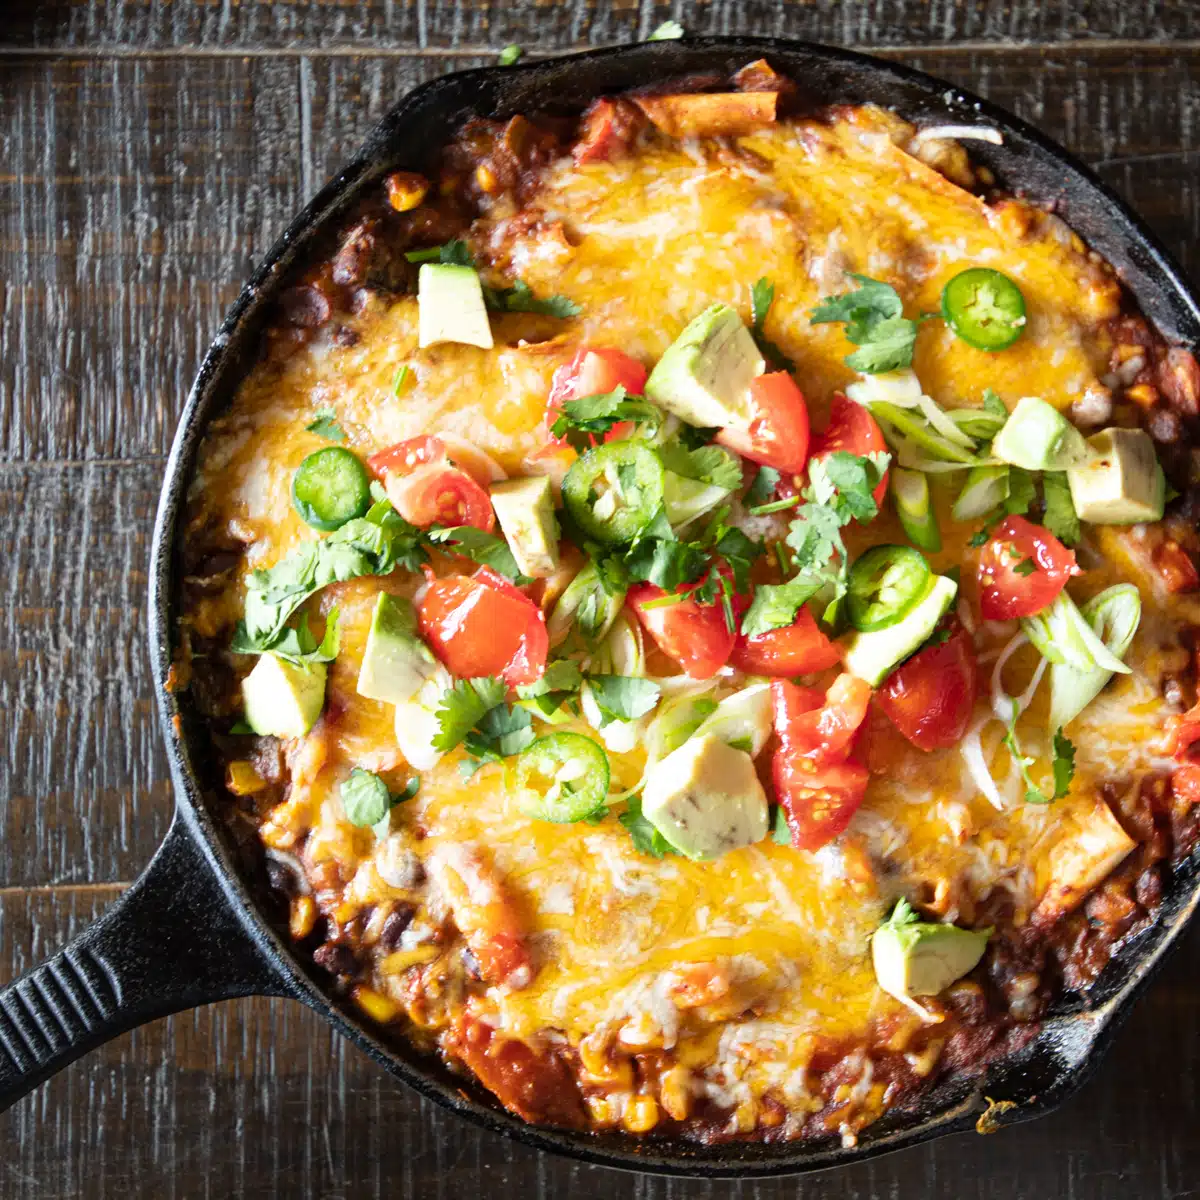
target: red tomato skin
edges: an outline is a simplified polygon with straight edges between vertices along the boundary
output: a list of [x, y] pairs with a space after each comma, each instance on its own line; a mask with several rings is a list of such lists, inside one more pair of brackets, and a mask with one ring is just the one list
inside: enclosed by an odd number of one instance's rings
[[447, 459], [440, 464], [434, 463], [418, 467], [407, 474], [392, 471], [387, 474], [385, 484], [389, 498], [398, 513], [412, 525], [422, 529], [435, 524], [446, 526], [470, 525], [489, 533], [495, 529], [495, 517], [488, 493], [467, 473], [449, 465]]
[[827, 690], [819, 707], [798, 712], [793, 684], [776, 680], [772, 685], [776, 731], [781, 741], [781, 754], [806, 759], [817, 766], [843, 762], [850, 753], [855, 736], [866, 717], [872, 692], [870, 684], [844, 671]]
[[780, 751], [774, 756], [773, 771], [776, 797], [783, 809], [791, 835], [791, 843], [794, 848], [815, 851], [842, 833], [862, 803], [869, 779], [866, 767], [854, 760], [813, 768], [808, 762]]
[[[859, 456], [877, 452], [888, 452], [887, 443], [877, 422], [866, 407], [851, 400], [842, 393], [836, 392], [832, 400], [829, 421], [824, 431], [813, 436], [810, 461], [839, 450]], [[888, 477], [886, 471], [873, 493], [876, 505], [882, 505], [886, 493]]]
[[646, 631], [662, 651], [675, 660], [691, 678], [709, 679], [728, 661], [736, 637], [726, 626], [724, 614], [719, 604], [701, 604], [689, 598], [671, 605], [647, 610], [642, 607], [645, 602], [661, 598], [668, 594], [662, 589], [648, 583], [639, 583], [629, 589], [626, 601]]
[[1200, 574], [1191, 556], [1174, 539], [1167, 539], [1152, 552], [1152, 560], [1162, 579], [1167, 590], [1172, 593], [1188, 593], [1200, 590]]
[[748, 429], [728, 428], [721, 430], [716, 440], [746, 458], [788, 473], [797, 474], [803, 470], [807, 461], [810, 441], [810, 423], [805, 397], [788, 372], [779, 371], [762, 375], [751, 382], [750, 397], [754, 412]]
[[543, 613], [521, 592], [503, 579], [504, 587], [497, 586], [482, 570], [476, 577], [447, 576], [430, 583], [419, 603], [417, 616], [421, 635], [447, 669], [457, 678], [497, 675], [512, 687], [535, 682], [544, 671], [549, 648]]
[[440, 463], [447, 458], [445, 444], [436, 436], [419, 436], [399, 443], [369, 456], [367, 460], [369, 469], [381, 479], [390, 472], [409, 473], [422, 466]]
[[[563, 402], [586, 396], [611, 392], [618, 386], [623, 386], [629, 395], [642, 395], [648, 375], [645, 367], [635, 359], [615, 348], [582, 346], [573, 357], [554, 372], [547, 402], [546, 423], [548, 429], [561, 414]], [[604, 437], [605, 442], [629, 435], [631, 425], [627, 422], [620, 422]], [[566, 439], [551, 436], [551, 441], [558, 445], [566, 445]]]
[[[984, 619], [1002, 621], [1033, 615], [1048, 606], [1062, 590], [1071, 576], [1080, 573], [1073, 551], [1068, 549], [1050, 532], [1020, 516], [1008, 516], [994, 531], [981, 553], [978, 568], [981, 614]], [[1035, 568], [1027, 575], [1019, 575], [1014, 569], [1026, 559], [1032, 560]]]
[[978, 693], [978, 667], [973, 642], [956, 617], [949, 622], [949, 637], [942, 643], [919, 651], [891, 673], [876, 694], [881, 709], [905, 738], [916, 747], [926, 752], [958, 744], [967, 729]]
[[840, 653], [837, 647], [819, 628], [814, 617], [806, 607], [801, 607], [794, 623], [790, 626], [747, 637], [738, 635], [730, 660], [733, 666], [749, 674], [786, 677], [820, 672], [840, 662]]
[[1200, 701], [1184, 714], [1174, 714], [1168, 717], [1166, 723], [1166, 734], [1164, 742], [1164, 752], [1180, 760], [1187, 758], [1191, 747], [1195, 742], [1200, 741]]

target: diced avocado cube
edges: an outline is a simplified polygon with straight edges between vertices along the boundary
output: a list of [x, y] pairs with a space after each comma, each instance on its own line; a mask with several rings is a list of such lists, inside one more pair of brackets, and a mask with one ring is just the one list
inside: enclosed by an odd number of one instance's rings
[[1003, 462], [1029, 470], [1066, 470], [1086, 462], [1090, 453], [1088, 446], [1082, 435], [1061, 412], [1039, 397], [1025, 397], [1020, 400], [992, 442], [992, 454]]
[[442, 757], [442, 752], [435, 747], [434, 742], [442, 729], [437, 713], [446, 690], [451, 686], [453, 681], [448, 672], [439, 664], [434, 675], [425, 682], [413, 698], [394, 707], [394, 731], [398, 747], [409, 765], [419, 771], [431, 770]]
[[357, 682], [357, 692], [364, 697], [398, 705], [411, 700], [425, 682], [437, 673], [439, 665], [433, 655], [416, 634], [416, 619], [411, 603], [404, 598], [380, 592], [374, 610]]
[[843, 663], [847, 671], [869, 683], [874, 687], [879, 685], [892, 668], [917, 650], [931, 634], [956, 597], [958, 585], [947, 576], [935, 576], [923, 598], [901, 621], [890, 627], [870, 632], [854, 632], [843, 642]]
[[664, 473], [664, 506], [668, 521], [673, 528], [682, 527], [718, 506], [730, 495], [730, 489], [683, 476], [667, 469]]
[[544, 475], [496, 482], [491, 485], [491, 498], [494, 511], [520, 571], [531, 578], [546, 578], [553, 574], [559, 567], [559, 530], [555, 515], [551, 480]]
[[696, 730], [697, 738], [713, 733], [730, 745], [755, 757], [763, 750], [773, 730], [773, 706], [769, 683], [757, 683], [741, 689], [721, 701], [713, 712], [705, 718]]
[[649, 376], [644, 390], [647, 397], [688, 424], [700, 427], [748, 427], [752, 414], [749, 391], [752, 381], [765, 371], [765, 361], [736, 310], [726, 304], [714, 304], [693, 319], [670, 345]]
[[441, 343], [451, 342], [491, 349], [494, 344], [479, 277], [474, 268], [448, 264], [425, 263], [421, 265], [418, 278], [418, 305], [419, 347], [424, 348]]
[[643, 814], [675, 848], [687, 856], [699, 860], [713, 860], [727, 852], [763, 840], [768, 830], [768, 804], [750, 754], [729, 745], [718, 733], [694, 736], [654, 766], [647, 777], [642, 804]]
[[1165, 497], [1165, 480], [1151, 437], [1141, 429], [1108, 428], [1087, 439], [1093, 454], [1089, 460], [1067, 471], [1069, 487], [1076, 512], [1081, 520], [1095, 524], [1130, 524], [1159, 521], [1163, 516]]
[[315, 723], [323, 709], [327, 669], [324, 663], [298, 664], [268, 652], [261, 655], [257, 663], [241, 685], [246, 721], [256, 734], [297, 739], [307, 733]]
[[878, 984], [885, 991], [899, 999], [906, 1000], [916, 996], [936, 995], [973, 969], [983, 956], [991, 933], [988, 929], [976, 931], [962, 929], [956, 926], [916, 921], [901, 923], [892, 920], [881, 926], [872, 936], [872, 958]]

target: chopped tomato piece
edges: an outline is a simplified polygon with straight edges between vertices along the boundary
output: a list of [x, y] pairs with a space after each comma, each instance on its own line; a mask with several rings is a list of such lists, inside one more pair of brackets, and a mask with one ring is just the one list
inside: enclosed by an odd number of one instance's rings
[[[660, 606], [651, 603], [667, 597], [668, 593], [652, 584], [641, 583], [629, 588], [627, 602], [647, 632], [662, 651], [677, 662], [694, 679], [709, 679], [728, 661], [736, 636], [728, 628], [721, 603], [703, 604], [690, 598]], [[688, 586], [678, 590], [686, 594]]]
[[905, 738], [924, 752], [955, 745], [966, 731], [978, 692], [978, 668], [972, 639], [956, 617], [951, 617], [939, 632], [943, 639], [919, 651], [892, 672], [885, 680], [877, 695], [880, 707]]
[[1200, 701], [1193, 708], [1181, 715], [1170, 715], [1166, 721], [1166, 735], [1164, 745], [1164, 752], [1180, 759], [1184, 758], [1192, 744], [1200, 740]]
[[[611, 392], [621, 385], [629, 395], [642, 395], [648, 372], [639, 361], [614, 348], [585, 346], [578, 349], [572, 359], [555, 371], [547, 403], [546, 420], [548, 428], [560, 416], [564, 401]], [[631, 429], [630, 422], [620, 422], [605, 437], [606, 442], [627, 436]], [[565, 444], [565, 439], [553, 438], [555, 444]]]
[[445, 443], [439, 437], [421, 436], [403, 442], [370, 456], [368, 464], [374, 473], [383, 477], [389, 500], [398, 513], [412, 525], [422, 529], [434, 524], [446, 526], [470, 525], [490, 533], [495, 528], [495, 519], [488, 493], [469, 473], [456, 467], [448, 455]]
[[978, 570], [981, 615], [984, 619], [1002, 621], [1033, 615], [1048, 606], [1062, 590], [1071, 576], [1080, 573], [1073, 551], [1068, 549], [1050, 532], [1020, 516], [1009, 516], [997, 527], [981, 552]]
[[716, 440], [746, 458], [792, 474], [802, 471], [807, 461], [810, 439], [809, 417], [805, 397], [787, 372], [775, 372], [760, 376], [751, 383], [750, 395], [754, 413], [748, 429], [727, 428], [720, 431]]
[[464, 678], [495, 675], [502, 678], [512, 687], [535, 682], [544, 672], [549, 645], [543, 614], [532, 601], [492, 569], [484, 567], [473, 577], [457, 575], [434, 580], [419, 601], [417, 618], [422, 637], [454, 676]]
[[1200, 590], [1200, 575], [1192, 558], [1185, 549], [1172, 539], [1167, 539], [1153, 551], [1152, 559], [1168, 591], [1174, 593], [1186, 593]]
[[870, 684], [847, 672], [843, 672], [828, 689], [820, 707], [806, 710], [799, 709], [795, 685], [779, 679], [771, 684], [774, 706], [775, 728], [781, 742], [781, 753], [806, 759], [817, 765], [844, 761], [849, 754], [855, 737], [866, 716], [872, 692]]
[[813, 769], [806, 769], [802, 761], [779, 752], [774, 758], [773, 775], [777, 798], [784, 811], [794, 847], [810, 851], [819, 849], [844, 831], [864, 798], [869, 778], [866, 767], [853, 759]]
[[593, 102], [584, 113], [580, 125], [580, 139], [573, 148], [573, 158], [577, 165], [595, 161], [606, 161], [624, 152], [633, 138], [644, 124], [644, 118], [638, 108], [626, 100], [601, 97]]
[[[880, 428], [868, 409], [839, 392], [833, 395], [829, 421], [825, 430], [813, 436], [810, 460], [839, 451], [861, 456], [878, 452], [887, 452], [888, 447]], [[887, 487], [887, 472], [872, 493], [877, 505], [882, 505]]]
[[1170, 787], [1173, 797], [1186, 806], [1192, 807], [1200, 804], [1200, 764], [1188, 763], [1175, 770], [1171, 777]]
[[802, 605], [792, 625], [748, 637], [739, 634], [730, 660], [733, 666], [750, 674], [787, 677], [817, 672], [836, 665], [840, 660], [840, 650], [819, 628], [810, 611]]

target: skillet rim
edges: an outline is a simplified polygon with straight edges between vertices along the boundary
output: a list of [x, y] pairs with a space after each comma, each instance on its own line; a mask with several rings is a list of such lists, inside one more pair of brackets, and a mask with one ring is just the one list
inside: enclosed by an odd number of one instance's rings
[[[1038, 1070], [1022, 1051], [979, 1077], [950, 1089], [960, 1093], [931, 1114], [893, 1110], [867, 1129], [853, 1148], [831, 1141], [770, 1144], [727, 1142], [715, 1146], [551, 1129], [530, 1124], [440, 1076], [446, 1074], [412, 1046], [392, 1046], [329, 997], [264, 913], [233, 858], [221, 818], [209, 809], [173, 693], [167, 690], [175, 619], [175, 555], [197, 450], [211, 420], [245, 371], [236, 363], [239, 335], [256, 344], [255, 323], [292, 268], [334, 227], [373, 176], [381, 174], [381, 155], [400, 140], [395, 127], [403, 116], [455, 86], [489, 92], [493, 80], [501, 99], [520, 104], [520, 90], [545, 93], [555, 71], [580, 63], [615, 63], [640, 57], [678, 76], [696, 68], [703, 55], [806, 57], [869, 77], [876, 87], [920, 91], [932, 106], [942, 101], [945, 120], [983, 119], [1002, 130], [1007, 144], [1029, 149], [1063, 173], [1063, 192], [1074, 189], [1106, 210], [1113, 232], [1126, 234], [1134, 260], [1131, 274], [1164, 292], [1165, 310], [1136, 296], [1147, 315], [1168, 340], [1200, 341], [1200, 305], [1180, 269], [1152, 231], [1090, 168], [1021, 119], [964, 89], [899, 63], [803, 40], [735, 36], [693, 38], [599, 49], [535, 60], [512, 67], [484, 66], [438, 76], [404, 94], [372, 127], [358, 151], [298, 213], [260, 261], [222, 322], [196, 373], [173, 438], [154, 527], [150, 575], [150, 650], [159, 715], [176, 795], [176, 810], [247, 934], [279, 979], [281, 993], [306, 1003], [380, 1065], [428, 1098], [490, 1131], [584, 1162], [626, 1170], [709, 1178], [768, 1178], [855, 1163], [975, 1126], [984, 1089], [999, 1099], [1015, 1088], [1023, 1103], [996, 1123], [1009, 1124], [1043, 1115], [1083, 1085], [1130, 1007], [1200, 904], [1196, 861], [1177, 866], [1171, 888], [1173, 900], [1126, 954], [1125, 977], [1095, 1004], [1051, 1017], [1032, 1045], [1062, 1058], [1044, 1090], [1029, 1092], [1023, 1077]], [[988, 154], [972, 147], [972, 159], [987, 162]], [[1124, 285], [1136, 294], [1132, 280], [1118, 271]], [[922, 1094], [926, 1100], [946, 1090], [940, 1087]], [[227, 370], [238, 378], [223, 387]], [[919, 120], [909, 105], [902, 114]]]

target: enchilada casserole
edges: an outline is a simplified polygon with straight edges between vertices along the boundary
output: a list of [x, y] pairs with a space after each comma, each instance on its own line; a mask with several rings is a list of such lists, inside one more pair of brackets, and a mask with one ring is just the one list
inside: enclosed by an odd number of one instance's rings
[[700, 1139], [856, 1138], [865, 1125], [952, 1073], [972, 1074], [1027, 1044], [1058, 994], [1087, 990], [1118, 945], [1152, 922], [1173, 868], [1194, 848], [1200, 790], [1196, 664], [1200, 370], [1148, 325], [1114, 274], [1053, 212], [1005, 193], [964, 148], [995, 130], [914, 126], [871, 105], [805, 111], [792, 84], [759, 61], [736, 74], [596, 100], [579, 118], [472, 119], [427, 169], [382, 178], [328, 248], [284, 293], [257, 362], [207, 436], [190, 496], [175, 683], [206, 718], [234, 836], [265, 872], [295, 941], [345, 1002], [397, 1037], [437, 1054], [528, 1122]]

